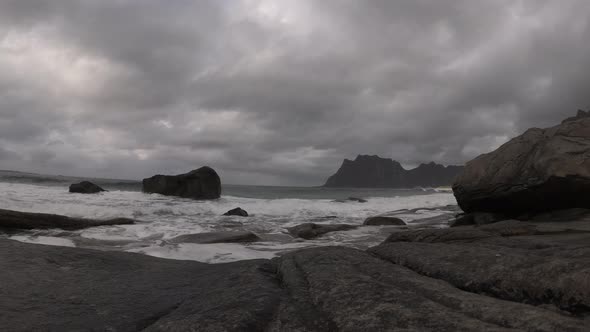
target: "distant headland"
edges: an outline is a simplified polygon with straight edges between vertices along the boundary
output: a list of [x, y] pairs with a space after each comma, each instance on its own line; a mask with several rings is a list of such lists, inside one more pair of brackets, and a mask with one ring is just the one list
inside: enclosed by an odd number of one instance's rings
[[426, 164], [424, 163], [413, 169], [408, 170], [404, 169], [400, 163], [394, 160], [373, 155], [358, 155], [355, 160], [344, 159], [342, 165], [334, 175], [330, 176], [323, 187], [379, 188], [398, 188], [431, 187], [450, 186], [453, 182], [457, 175], [461, 173], [464, 167], [451, 165], [445, 166], [432, 162]]

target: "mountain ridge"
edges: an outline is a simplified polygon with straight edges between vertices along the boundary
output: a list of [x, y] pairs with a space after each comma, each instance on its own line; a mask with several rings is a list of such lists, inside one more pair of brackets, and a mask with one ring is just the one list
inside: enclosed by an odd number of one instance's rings
[[432, 162], [427, 163], [423, 163], [414, 168], [406, 170], [399, 162], [389, 158], [382, 158], [376, 155], [359, 155], [354, 160], [344, 159], [338, 171], [327, 179], [323, 187], [348, 187], [381, 188], [401, 188], [450, 186], [457, 175], [462, 171], [464, 166], [450, 165], [446, 166]]

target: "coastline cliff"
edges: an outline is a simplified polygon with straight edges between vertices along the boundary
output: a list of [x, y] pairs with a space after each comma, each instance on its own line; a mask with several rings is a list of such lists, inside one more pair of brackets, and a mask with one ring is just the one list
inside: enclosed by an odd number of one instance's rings
[[394, 160], [387, 158], [382, 158], [378, 156], [358, 155], [355, 160], [345, 159], [339, 169], [334, 175], [330, 176], [323, 187], [353, 187], [376, 188], [398, 188], [429, 187], [450, 186], [454, 180], [463, 170], [463, 166], [445, 166], [431, 162], [427, 164], [422, 164], [415, 168], [408, 170], [404, 169], [400, 163]]

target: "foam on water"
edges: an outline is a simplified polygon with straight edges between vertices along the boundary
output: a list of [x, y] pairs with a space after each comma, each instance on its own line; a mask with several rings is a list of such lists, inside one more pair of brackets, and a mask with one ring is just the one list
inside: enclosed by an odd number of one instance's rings
[[74, 247], [77, 245], [71, 240], [64, 238], [45, 236], [32, 236], [22, 235], [20, 236], [12, 236], [8, 238], [10, 239], [27, 243], [43, 244], [57, 246]]
[[[361, 224], [367, 217], [404, 209], [443, 207], [456, 204], [453, 195], [445, 190], [420, 193], [404, 192], [403, 196], [383, 197], [366, 197], [367, 203], [350, 202], [342, 203], [335, 202], [331, 199], [283, 198], [249, 198], [223, 195], [219, 200], [201, 201], [130, 191], [111, 191], [92, 195], [70, 194], [64, 186], [47, 186], [23, 183], [0, 183], [0, 208], [22, 211], [59, 214], [68, 216], [101, 219], [120, 217], [134, 218], [141, 221], [134, 225], [106, 226], [70, 232], [58, 230], [35, 231], [11, 238], [21, 241], [47, 244], [111, 249], [138, 252], [160, 257], [179, 259], [189, 259], [207, 262], [224, 262], [234, 260], [271, 257], [286, 251], [320, 245], [345, 245], [362, 248], [379, 243], [387, 236], [387, 228], [379, 227], [365, 227], [351, 231], [330, 233], [320, 239], [303, 241], [285, 236], [286, 228], [306, 222]], [[236, 244], [171, 244], [165, 241], [179, 235], [212, 231], [253, 231], [265, 240], [248, 245]], [[443, 208], [432, 210], [422, 210], [395, 214], [411, 224], [413, 220], [437, 216], [450, 212]], [[251, 217], [220, 216], [225, 212], [238, 206], [249, 212]]]

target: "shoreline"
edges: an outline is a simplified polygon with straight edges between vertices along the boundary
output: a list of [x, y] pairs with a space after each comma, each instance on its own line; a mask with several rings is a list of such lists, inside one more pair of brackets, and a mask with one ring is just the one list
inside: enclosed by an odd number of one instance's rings
[[[116, 331], [140, 330], [153, 331], [214, 330], [236, 331], [251, 330], [284, 331], [415, 329], [492, 330], [508, 328], [543, 331], [563, 330], [584, 331], [590, 324], [590, 297], [587, 272], [590, 268], [590, 219], [590, 214], [576, 221], [532, 223], [528, 222], [504, 222], [477, 227], [470, 226], [397, 232], [381, 244], [366, 251], [340, 247], [326, 247], [298, 250], [270, 260], [249, 260], [223, 264], [206, 264], [188, 261], [165, 260], [138, 254], [27, 244], [0, 238], [0, 261], [4, 268], [0, 275], [1, 304], [11, 307], [13, 314], [0, 316], [0, 325], [16, 327], [15, 331], [95, 328]], [[35, 319], [31, 319], [30, 307], [35, 307]], [[561, 280], [565, 277], [573, 280], [565, 284]]]

